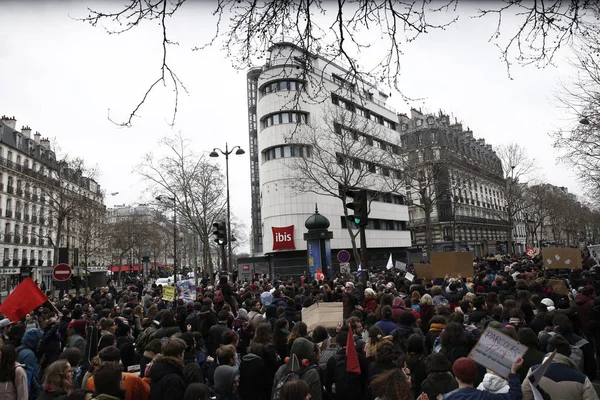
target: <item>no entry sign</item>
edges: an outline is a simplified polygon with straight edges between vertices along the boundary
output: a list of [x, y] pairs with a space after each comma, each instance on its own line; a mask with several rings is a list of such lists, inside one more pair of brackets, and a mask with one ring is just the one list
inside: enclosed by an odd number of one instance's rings
[[345, 250], [338, 251], [337, 258], [340, 263], [347, 263], [350, 259], [350, 254], [349, 252]]
[[72, 271], [71, 267], [67, 264], [62, 263], [56, 265], [53, 270], [53, 279], [57, 281], [65, 281], [69, 279], [72, 275]]

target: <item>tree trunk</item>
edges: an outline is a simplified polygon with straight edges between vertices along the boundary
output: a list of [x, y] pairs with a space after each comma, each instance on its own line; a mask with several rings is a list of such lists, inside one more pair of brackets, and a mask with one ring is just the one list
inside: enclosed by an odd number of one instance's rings
[[[425, 218], [425, 227], [426, 241], [427, 255], [427, 259], [430, 259], [433, 247], [433, 244], [431, 228], [431, 215], [432, 211], [430, 206], [429, 205], [425, 207], [424, 206]], [[424, 260], [425, 263], [428, 260]]]
[[509, 254], [513, 254], [514, 250], [512, 246], [513, 242], [513, 235], [512, 237], [513, 229], [513, 217], [512, 212], [509, 212], [508, 218], [507, 235], [507, 253]]
[[198, 267], [198, 241], [199, 237], [196, 235], [192, 235], [194, 240], [193, 247], [194, 267], [194, 278], [195, 286], [198, 287], [198, 276], [199, 272]]

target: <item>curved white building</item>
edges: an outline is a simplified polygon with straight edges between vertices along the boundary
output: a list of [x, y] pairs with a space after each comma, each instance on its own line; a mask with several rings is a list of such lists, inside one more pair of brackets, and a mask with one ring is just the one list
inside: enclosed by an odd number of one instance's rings
[[[339, 198], [322, 194], [315, 183], [314, 193], [306, 188], [299, 192], [297, 182], [299, 157], [314, 157], [315, 148], [305, 138], [328, 129], [326, 121], [331, 120], [336, 130], [352, 129], [358, 143], [366, 149], [363, 155], [387, 151], [399, 155], [400, 136], [397, 112], [384, 103], [387, 97], [374, 86], [363, 82], [359, 85], [352, 84], [346, 70], [316, 55], [307, 56], [292, 43], [282, 42], [272, 46], [270, 56], [264, 66], [250, 70], [248, 74], [249, 125], [252, 196], [252, 250], [254, 254], [266, 256], [274, 273], [283, 277], [302, 274], [307, 268], [307, 246], [303, 236], [306, 231], [304, 223], [314, 212], [316, 203], [320, 213], [328, 218], [333, 236], [331, 242], [333, 270], [337, 271], [338, 263], [336, 257], [339, 250], [352, 248], [343, 213], [343, 205]], [[377, 201], [372, 201], [366, 235], [371, 267], [385, 265], [391, 251], [395, 260], [406, 260], [406, 250], [411, 244], [411, 237], [407, 227], [409, 217], [403, 189], [398, 184], [392, 192], [382, 194], [382, 182], [399, 182], [400, 172], [394, 165], [386, 165], [369, 162], [369, 171], [373, 176], [363, 182], [372, 182], [359, 188], [377, 192]], [[368, 160], [338, 160], [338, 163], [354, 163], [357, 167], [366, 165]], [[351, 127], [336, 119], [341, 115], [354, 121]], [[373, 132], [378, 132], [377, 136], [355, 129], [357, 125], [366, 127]], [[306, 62], [310, 62], [310, 73], [305, 75], [306, 69], [300, 67]], [[354, 256], [350, 262], [356, 268]]]

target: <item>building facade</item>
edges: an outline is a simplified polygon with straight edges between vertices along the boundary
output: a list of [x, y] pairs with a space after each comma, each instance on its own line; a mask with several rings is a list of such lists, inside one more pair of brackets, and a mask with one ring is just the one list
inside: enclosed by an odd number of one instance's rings
[[[247, 76], [252, 197], [252, 249], [254, 254], [268, 257], [274, 275], [286, 276], [299, 275], [307, 271], [307, 245], [303, 238], [305, 220], [314, 213], [316, 204], [320, 213], [329, 219], [333, 235], [330, 252], [334, 271], [339, 267], [336, 258], [338, 251], [352, 249], [341, 199], [325, 194], [316, 187], [298, 191], [294, 184], [294, 180], [303, 178], [295, 167], [298, 159], [316, 157], [314, 145], [305, 140], [303, 133], [331, 129], [337, 134], [344, 135], [351, 131], [356, 144], [383, 152], [392, 150], [399, 155], [400, 136], [397, 113], [385, 103], [387, 96], [379, 91], [376, 86], [366, 82], [352, 83], [347, 70], [314, 54], [306, 54], [291, 43], [284, 42], [273, 45], [265, 66], [250, 70]], [[397, 181], [400, 177], [395, 165], [376, 164], [331, 147], [326, 149], [332, 155], [330, 163], [357, 169], [367, 168], [370, 176], [359, 189], [365, 189], [374, 200], [371, 204], [366, 236], [370, 259], [369, 264], [373, 266], [385, 265], [391, 252], [396, 259], [406, 260], [406, 250], [410, 245], [410, 233], [407, 228], [408, 210], [403, 190], [383, 194], [380, 181]], [[344, 118], [377, 132], [377, 136], [344, 124]], [[332, 120], [333, 127], [326, 126], [327, 117]], [[350, 262], [356, 269], [356, 261], [353, 256]], [[334, 118], [346, 115], [339, 120]]]
[[[33, 135], [29, 126], [17, 131], [15, 118], [3, 116], [0, 120], [0, 253], [3, 257], [3, 263], [0, 272], [0, 292], [5, 292], [16, 286], [22, 277], [30, 276], [39, 282], [43, 281], [48, 289], [53, 288], [52, 271], [56, 258], [54, 252], [55, 246], [70, 248], [71, 260], [76, 259], [77, 250], [80, 246], [81, 232], [76, 226], [75, 218], [79, 215], [78, 210], [72, 213], [63, 225], [62, 234], [58, 237], [58, 208], [55, 203], [64, 199], [80, 199], [82, 204], [92, 204], [94, 209], [103, 211], [103, 194], [99, 184], [92, 179], [81, 175], [81, 171], [70, 170], [64, 163], [58, 163], [48, 139], [43, 139], [38, 131]], [[106, 269], [101, 267], [97, 272], [103, 273]]]
[[409, 213], [412, 238], [411, 258], [413, 262], [421, 262], [426, 255], [424, 251], [427, 230], [426, 209], [430, 209], [429, 231], [432, 237], [433, 251], [470, 250], [477, 256], [502, 250], [501, 246], [507, 240], [505, 186], [501, 162], [494, 152], [491, 145], [485, 143], [485, 139], [476, 139], [470, 130], [455, 122], [451, 123], [449, 116], [442, 114], [425, 114], [412, 108], [410, 116], [402, 114], [399, 119], [403, 150], [405, 155], [405, 171], [410, 202]]

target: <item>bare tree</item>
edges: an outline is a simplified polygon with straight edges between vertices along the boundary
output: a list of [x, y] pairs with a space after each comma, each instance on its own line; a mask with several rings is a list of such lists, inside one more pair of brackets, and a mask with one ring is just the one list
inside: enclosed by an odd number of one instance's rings
[[[378, 125], [351, 112], [332, 106], [323, 113], [323, 122], [314, 127], [303, 127], [293, 134], [293, 142], [288, 141], [291, 151], [297, 156], [289, 159], [289, 184], [295, 193], [313, 193], [333, 197], [340, 200], [344, 215], [348, 220], [349, 210], [347, 206], [349, 191], [353, 189], [369, 189], [369, 211], [371, 202], [389, 193], [399, 193], [402, 188], [399, 170], [395, 170], [389, 166], [398, 164], [399, 148], [393, 144], [394, 138]], [[361, 260], [355, 239], [359, 233], [353, 223], [349, 221], [346, 226], [353, 248], [355, 259]]]
[[78, 238], [79, 246], [79, 256], [84, 262], [79, 264], [86, 270], [92, 260], [97, 262], [98, 258], [102, 256], [106, 249], [106, 242], [108, 238], [108, 227], [105, 217], [105, 207], [101, 204], [90, 202], [90, 204], [81, 208], [76, 212], [75, 223], [75, 230]]
[[[132, 254], [134, 250], [144, 246], [151, 234], [154, 228], [153, 224], [148, 216], [140, 214], [133, 214], [119, 219], [110, 226], [110, 232], [109, 241], [111, 249], [111, 254], [114, 250], [116, 253], [117, 264], [119, 268], [117, 277], [117, 281], [121, 282], [121, 277], [123, 260], [128, 254]], [[130, 263], [133, 264], [133, 256]]]
[[[146, 154], [143, 163], [136, 168], [136, 172], [150, 185], [149, 191], [155, 194], [165, 194], [175, 199], [176, 212], [200, 239], [203, 244], [203, 265], [212, 278], [214, 274], [213, 263], [209, 243], [214, 223], [225, 218], [224, 214], [226, 203], [224, 195], [224, 178], [219, 166], [211, 162], [203, 155], [198, 155], [191, 150], [189, 141], [179, 134], [174, 137], [165, 138], [160, 142], [160, 146], [167, 151], [165, 157], [157, 158], [152, 154]], [[197, 264], [194, 269], [199, 270]]]
[[496, 153], [502, 163], [502, 167], [505, 180], [505, 189], [504, 193], [505, 205], [505, 209], [497, 214], [501, 219], [505, 219], [507, 236], [507, 251], [512, 253], [514, 251], [513, 246], [513, 231], [518, 214], [519, 215], [527, 209], [523, 194], [531, 174], [536, 169], [535, 160], [529, 158], [524, 147], [516, 143], [511, 143], [497, 148]]

